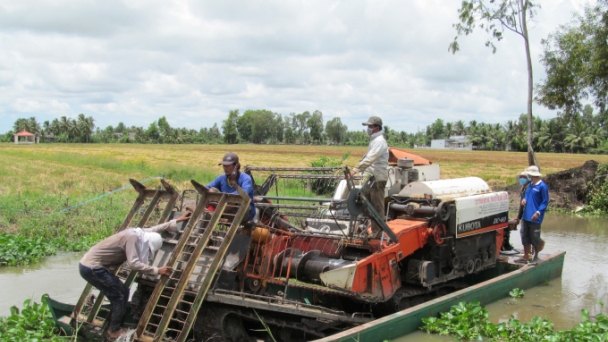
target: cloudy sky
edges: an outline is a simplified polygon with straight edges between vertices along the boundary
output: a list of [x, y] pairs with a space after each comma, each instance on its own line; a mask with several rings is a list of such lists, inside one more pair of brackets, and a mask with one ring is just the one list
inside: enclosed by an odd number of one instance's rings
[[[94, 117], [98, 127], [114, 126], [121, 121], [128, 125], [146, 126], [165, 115], [172, 126], [198, 129], [222, 123], [230, 109], [266, 109], [283, 114], [321, 110], [326, 121], [337, 116], [352, 129], [358, 129], [362, 121], [371, 115], [380, 115], [391, 128], [411, 132], [423, 129], [438, 118], [451, 122], [461, 119], [503, 123], [526, 112], [527, 82], [523, 39], [507, 32], [495, 55], [483, 45], [487, 37], [482, 31], [459, 39], [461, 51], [452, 56], [447, 47], [456, 34], [451, 25], [457, 21], [458, 0], [290, 1], [130, 1], [0, 0], [0, 133], [8, 132], [17, 118], [36, 116], [39, 122], [63, 116], [76, 117], [80, 112]], [[585, 0], [537, 0], [542, 7], [530, 27], [535, 83], [546, 77], [539, 59], [542, 50], [539, 42], [559, 26], [570, 21], [573, 12], [582, 10]], [[543, 118], [554, 117], [556, 113], [535, 104], [533, 112]]]

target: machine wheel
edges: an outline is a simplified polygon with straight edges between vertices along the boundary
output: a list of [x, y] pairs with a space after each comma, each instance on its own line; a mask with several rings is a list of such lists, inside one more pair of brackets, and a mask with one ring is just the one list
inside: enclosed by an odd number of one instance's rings
[[466, 269], [466, 270], [468, 274], [472, 274], [475, 270], [475, 262], [474, 260], [470, 260], [467, 262]]
[[482, 267], [482, 263], [481, 259], [477, 258], [475, 261], [475, 271], [480, 271]]
[[451, 267], [456, 270], [460, 268], [460, 258], [456, 257], [454, 257], [450, 260], [451, 262]]
[[257, 294], [261, 287], [261, 283], [262, 283], [260, 279], [248, 277], [245, 281], [245, 285], [246, 289], [252, 293]]

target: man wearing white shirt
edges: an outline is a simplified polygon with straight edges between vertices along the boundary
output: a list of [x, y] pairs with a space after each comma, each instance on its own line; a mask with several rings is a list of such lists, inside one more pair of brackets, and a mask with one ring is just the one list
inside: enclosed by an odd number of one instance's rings
[[[367, 121], [362, 123], [364, 126], [368, 126], [367, 133], [370, 137], [370, 141], [367, 152], [363, 157], [356, 167], [353, 168], [350, 175], [353, 176], [360, 172], [363, 174], [363, 180], [373, 176], [369, 196], [371, 204], [378, 213], [382, 220], [385, 220], [385, 188], [388, 178], [388, 163], [389, 155], [388, 146], [383, 134], [383, 123], [381, 118], [377, 116], [371, 116]], [[381, 230], [378, 224], [372, 219], [372, 236], [376, 236]]]

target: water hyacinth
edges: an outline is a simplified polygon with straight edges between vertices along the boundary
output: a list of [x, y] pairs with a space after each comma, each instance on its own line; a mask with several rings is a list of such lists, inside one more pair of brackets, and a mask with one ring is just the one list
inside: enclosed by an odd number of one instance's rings
[[420, 329], [427, 332], [453, 336], [463, 341], [507, 341], [522, 342], [535, 341], [542, 342], [593, 341], [608, 341], [608, 317], [603, 313], [598, 314], [593, 320], [587, 310], [582, 310], [582, 321], [574, 329], [562, 331], [554, 331], [552, 321], [538, 317], [533, 317], [530, 322], [522, 322], [512, 317], [506, 322], [495, 324], [489, 320], [489, 313], [477, 302], [466, 303], [461, 302], [451, 308], [449, 312], [441, 313], [439, 318], [431, 317], [422, 319], [423, 325]]
[[10, 310], [10, 316], [4, 317], [0, 317], [0, 340], [5, 341], [64, 341], [67, 339], [57, 336], [58, 330], [47, 305], [45, 298], [46, 294], [41, 297], [41, 304], [34, 302], [30, 299], [25, 300], [21, 310], [14, 305]]

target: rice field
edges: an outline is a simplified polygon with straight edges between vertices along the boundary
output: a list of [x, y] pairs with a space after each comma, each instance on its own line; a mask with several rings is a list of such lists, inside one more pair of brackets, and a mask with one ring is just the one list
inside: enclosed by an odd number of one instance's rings
[[[293, 145], [149, 145], [123, 144], [49, 144], [27, 145], [0, 144], [0, 155], [2, 159], [0, 174], [3, 180], [0, 184], [0, 234], [38, 239], [62, 249], [73, 250], [83, 250], [102, 238], [111, 234], [120, 223], [135, 199], [135, 192], [128, 189], [100, 199], [66, 212], [59, 211], [75, 204], [100, 196], [129, 184], [129, 177], [139, 180], [162, 176], [180, 191], [189, 188], [191, 178], [205, 185], [222, 171], [218, 163], [226, 152], [232, 151], [238, 154], [242, 165], [269, 166], [307, 166], [324, 156], [337, 162], [347, 153], [346, 165], [353, 167], [366, 152], [366, 147]], [[420, 150], [408, 150], [441, 165], [442, 178], [453, 178], [467, 176], [479, 176], [496, 188], [504, 187], [515, 182], [514, 176], [526, 168], [527, 158], [525, 153], [476, 151]], [[538, 153], [543, 174], [551, 173], [582, 165], [586, 160], [593, 159], [601, 163], [608, 163], [608, 156]], [[145, 184], [149, 186], [156, 186], [160, 183], [156, 180]]]

